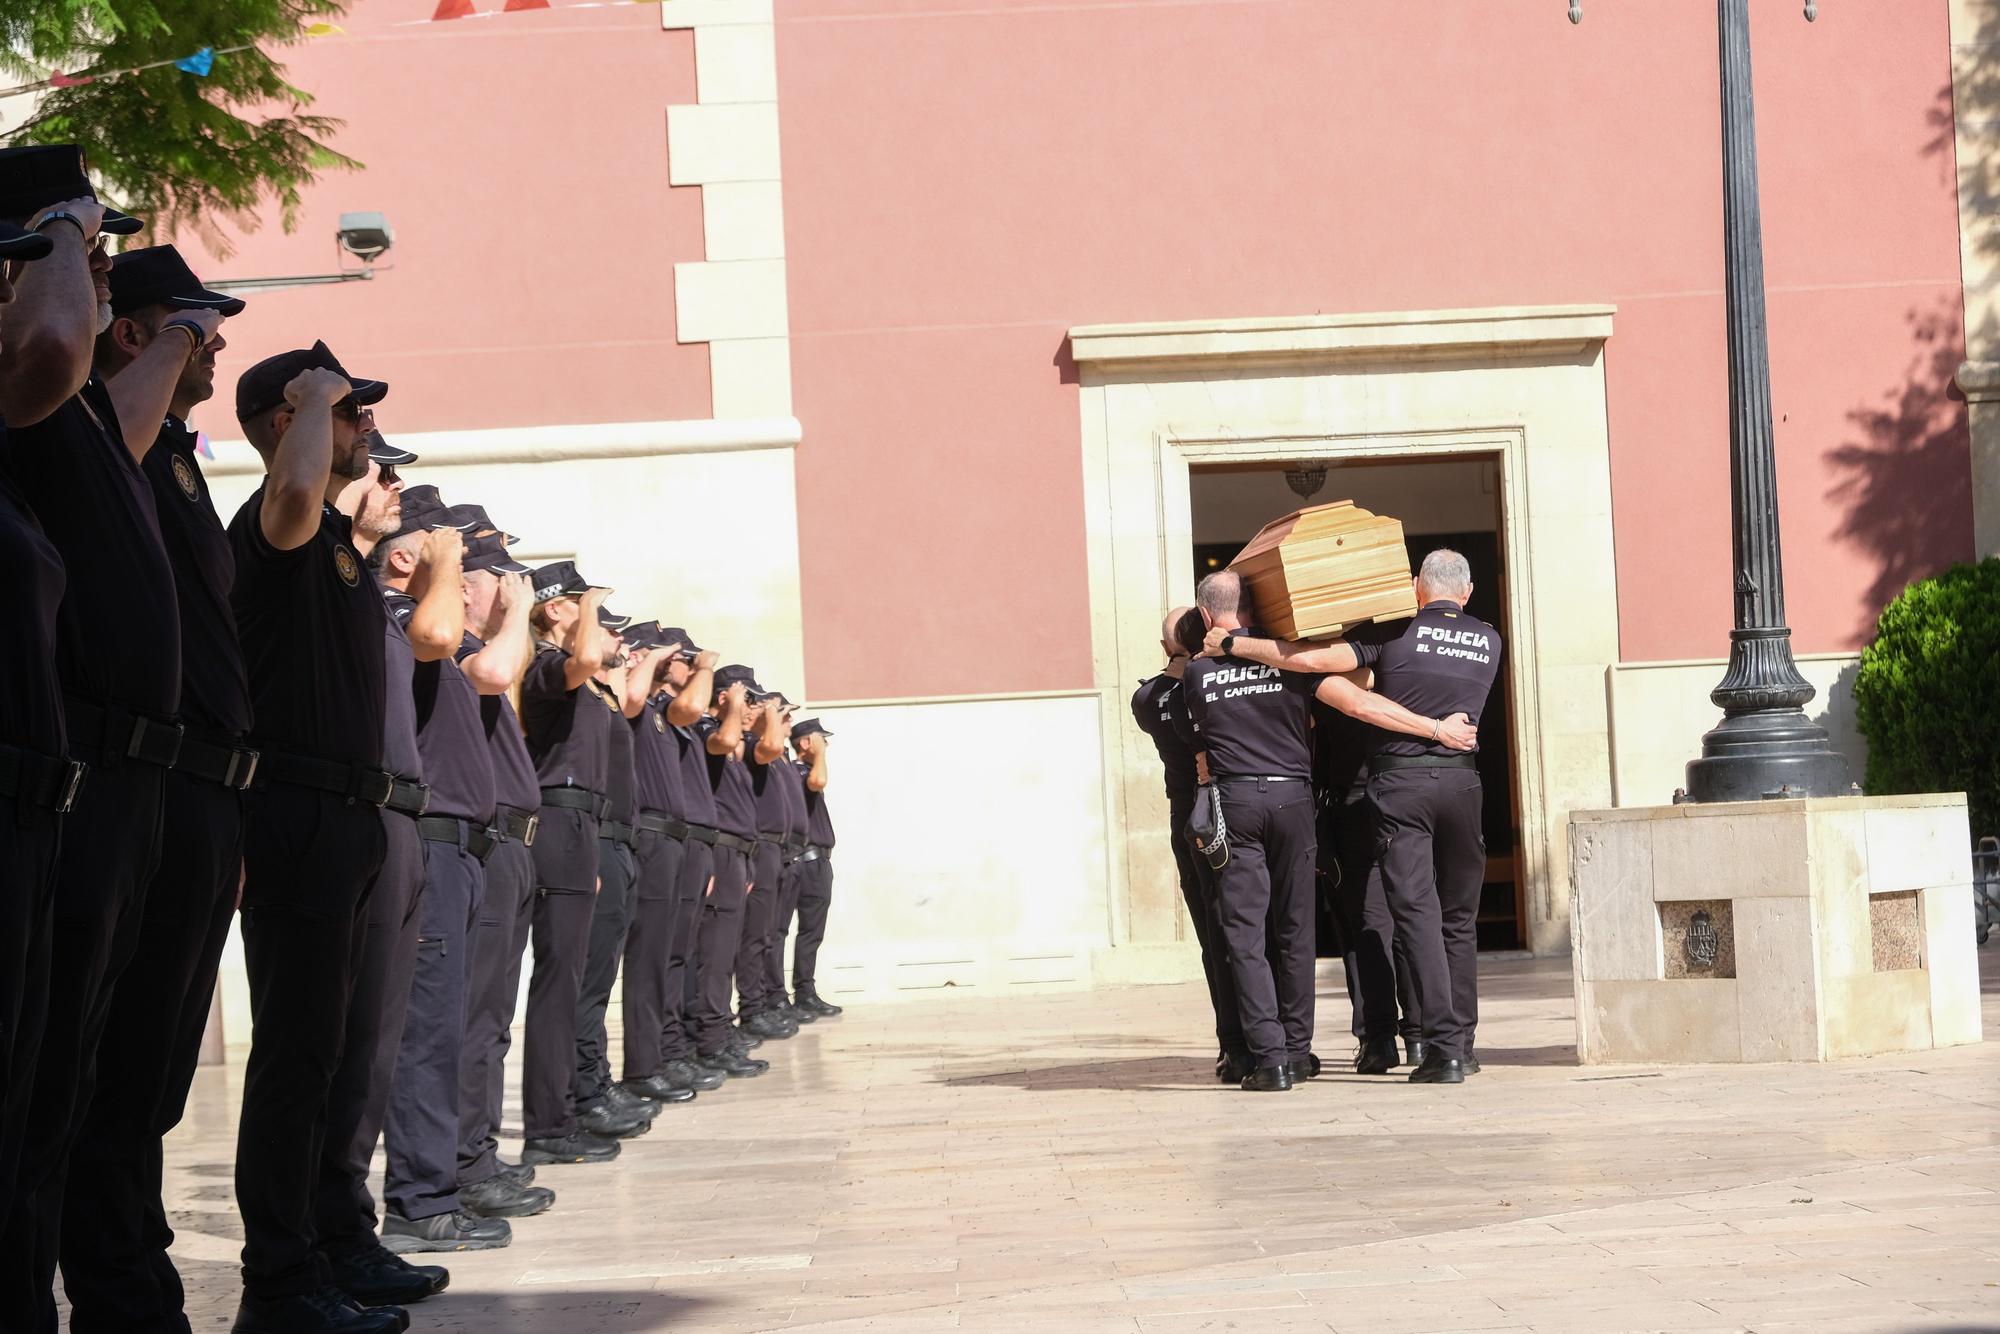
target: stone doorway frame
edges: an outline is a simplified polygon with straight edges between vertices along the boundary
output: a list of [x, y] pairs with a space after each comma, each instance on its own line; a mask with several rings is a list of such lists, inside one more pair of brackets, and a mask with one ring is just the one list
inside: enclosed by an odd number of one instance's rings
[[1570, 306], [1088, 327], [1072, 330], [1069, 347], [1079, 368], [1094, 667], [1105, 713], [1110, 930], [1115, 949], [1185, 948], [1192, 936], [1175, 888], [1156, 758], [1125, 707], [1133, 684], [1159, 669], [1158, 618], [1166, 606], [1192, 601], [1192, 572], [1180, 557], [1192, 543], [1190, 468], [1201, 464], [1498, 455], [1512, 644], [1506, 671], [1515, 716], [1529, 945], [1538, 954], [1560, 953], [1569, 942], [1568, 810], [1609, 804], [1610, 786], [1606, 678], [1618, 655], [1603, 357], [1614, 308]]

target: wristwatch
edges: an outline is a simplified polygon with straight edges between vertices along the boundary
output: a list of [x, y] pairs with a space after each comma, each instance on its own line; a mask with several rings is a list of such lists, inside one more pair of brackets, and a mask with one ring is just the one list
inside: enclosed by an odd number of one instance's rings
[[1233, 633], [1226, 633], [1219, 644], [1223, 654], [1228, 655], [1232, 653], [1236, 637]]
[[59, 220], [65, 221], [73, 225], [88, 243], [90, 233], [81, 220], [67, 210], [56, 210], [43, 215], [33, 229], [38, 232], [49, 222]]

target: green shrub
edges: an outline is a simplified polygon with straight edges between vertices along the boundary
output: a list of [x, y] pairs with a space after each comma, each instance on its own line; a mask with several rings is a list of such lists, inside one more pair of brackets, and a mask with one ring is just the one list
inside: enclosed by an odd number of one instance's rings
[[2000, 558], [1988, 558], [1974, 565], [1957, 565], [1933, 578], [1912, 584], [1882, 612], [1874, 641], [1863, 652], [1853, 690], [1858, 722], [1869, 748], [1865, 788], [1871, 795], [1963, 790], [1970, 797], [1972, 834], [2000, 833]]

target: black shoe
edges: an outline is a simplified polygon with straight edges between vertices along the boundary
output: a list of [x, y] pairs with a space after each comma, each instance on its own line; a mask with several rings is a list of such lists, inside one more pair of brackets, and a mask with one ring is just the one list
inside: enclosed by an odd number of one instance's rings
[[757, 1012], [742, 1020], [742, 1027], [751, 1034], [767, 1039], [784, 1040], [795, 1036], [799, 1030], [797, 1024], [787, 1020], [779, 1011], [766, 1009]]
[[1357, 1075], [1379, 1075], [1388, 1073], [1399, 1064], [1396, 1040], [1390, 1038], [1364, 1040], [1356, 1056], [1354, 1066]]
[[729, 1045], [741, 1048], [746, 1053], [764, 1045], [765, 1039], [760, 1035], [749, 1031], [738, 1025], [730, 1029]]
[[241, 1300], [230, 1334], [400, 1334], [409, 1328], [409, 1316], [401, 1307], [387, 1306], [364, 1310], [351, 1302], [336, 1287], [328, 1286], [311, 1293], [270, 1299], [256, 1299], [245, 1293]]
[[1464, 1074], [1461, 1062], [1457, 1059], [1444, 1056], [1436, 1051], [1426, 1055], [1422, 1063], [1408, 1076], [1409, 1082], [1429, 1084], [1437, 1083], [1448, 1084], [1458, 1084], [1463, 1082]]
[[545, 1211], [555, 1202], [555, 1193], [549, 1188], [519, 1185], [503, 1175], [498, 1174], [471, 1187], [462, 1187], [459, 1192], [460, 1206], [464, 1212], [483, 1218], [529, 1217]]
[[1427, 1040], [1419, 1039], [1404, 1039], [1405, 1059], [1403, 1063], [1413, 1067], [1422, 1065], [1426, 1059], [1430, 1049]]
[[1250, 1074], [1257, 1068], [1254, 1059], [1246, 1052], [1237, 1051], [1225, 1053], [1225, 1057], [1218, 1066], [1217, 1077], [1219, 1081], [1228, 1084], [1239, 1084], [1245, 1076]]
[[721, 1087], [726, 1077], [719, 1072], [700, 1067], [691, 1059], [668, 1061], [657, 1077], [665, 1078], [669, 1087], [701, 1092], [710, 1091]]
[[499, 1168], [499, 1174], [522, 1186], [532, 1185], [535, 1179], [535, 1170], [533, 1166], [523, 1163], [509, 1163], [496, 1157]]
[[635, 1098], [653, 1105], [671, 1105], [692, 1101], [696, 1096], [695, 1089], [684, 1084], [676, 1085], [666, 1074], [655, 1074], [643, 1080], [627, 1080], [622, 1087]]
[[795, 1005], [802, 1010], [809, 1011], [819, 1017], [828, 1018], [837, 1017], [843, 1013], [843, 1007], [831, 1004], [820, 997], [812, 983], [795, 983], [794, 989]]
[[617, 1110], [605, 1103], [579, 1113], [576, 1123], [583, 1132], [597, 1137], [618, 1140], [642, 1136], [651, 1129], [652, 1122], [650, 1117]]
[[1244, 1091], [1288, 1091], [1294, 1086], [1289, 1066], [1281, 1064], [1260, 1067], [1242, 1078], [1240, 1086]]
[[748, 1078], [760, 1075], [769, 1069], [769, 1062], [753, 1059], [726, 1048], [722, 1051], [711, 1055], [704, 1055], [696, 1057], [696, 1064], [711, 1071], [719, 1072], [730, 1078]]
[[621, 1115], [651, 1120], [658, 1115], [663, 1103], [670, 1101], [684, 1101], [686, 1098], [667, 1098], [653, 1099], [621, 1084], [614, 1083], [608, 1087], [605, 1096], [605, 1105]]
[[449, 1271], [440, 1266], [413, 1266], [378, 1244], [370, 1249], [326, 1254], [333, 1284], [354, 1304], [361, 1307], [404, 1306], [416, 1303], [445, 1290], [449, 1284]]
[[620, 1155], [621, 1145], [616, 1139], [606, 1139], [583, 1132], [573, 1132], [565, 1137], [530, 1139], [524, 1142], [521, 1158], [523, 1164], [594, 1163], [612, 1161]]
[[1305, 1058], [1288, 1062], [1286, 1068], [1289, 1077], [1295, 1083], [1317, 1078], [1321, 1071], [1321, 1060], [1316, 1054], [1309, 1053]]
[[800, 1025], [810, 1024], [816, 1022], [820, 1016], [802, 1008], [792, 1001], [788, 1000], [781, 1003], [780, 1008], [785, 1017], [795, 1024]]
[[1468, 1049], [1467, 1053], [1461, 1062], [1464, 1074], [1470, 1076], [1480, 1073], [1481, 1067], [1475, 1053]]
[[504, 1218], [484, 1218], [459, 1210], [416, 1220], [405, 1219], [386, 1210], [382, 1219], [381, 1234], [383, 1246], [395, 1253], [465, 1251], [503, 1248], [512, 1243], [511, 1227]]

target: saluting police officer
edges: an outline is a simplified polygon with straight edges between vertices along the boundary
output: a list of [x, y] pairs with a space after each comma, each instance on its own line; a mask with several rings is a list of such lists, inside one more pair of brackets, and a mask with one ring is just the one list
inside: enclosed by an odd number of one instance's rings
[[[772, 776], [780, 783], [786, 804], [787, 828], [783, 845], [783, 865], [777, 910], [766, 958], [769, 992], [778, 1011], [797, 1025], [815, 1022], [820, 1016], [814, 1011], [794, 1004], [788, 992], [785, 967], [787, 942], [805, 882], [806, 857], [810, 849], [810, 817], [806, 802], [805, 772], [788, 750], [784, 757], [772, 766]], [[785, 742], [791, 743], [790, 702], [778, 696], [787, 705], [783, 717]]]
[[715, 674], [716, 697], [709, 713], [694, 729], [706, 749], [707, 776], [716, 807], [712, 880], [703, 899], [697, 931], [698, 990], [693, 1036], [698, 1064], [733, 1078], [755, 1077], [769, 1069], [768, 1062], [748, 1056], [750, 1035], [739, 1032], [731, 1022], [732, 979], [746, 927], [745, 908], [751, 885], [750, 856], [757, 843], [756, 797], [744, 757], [747, 721], [756, 715], [748, 698], [755, 678], [747, 667], [732, 663]]
[[[0, 636], [0, 670], [10, 687], [0, 693], [0, 824], [0, 1200], [12, 1200], [30, 1102], [35, 1052], [46, 1016], [52, 896], [61, 824], [85, 777], [83, 765], [69, 758], [57, 664], [59, 611], [65, 579], [62, 558], [9, 473], [13, 453], [6, 427], [39, 423], [83, 387], [89, 375], [98, 306], [89, 268], [102, 208], [94, 199], [72, 199], [23, 215], [12, 205], [0, 221], [0, 560], [8, 571], [15, 613], [7, 635]], [[0, 194], [13, 189], [18, 151], [0, 152]], [[21, 1271], [5, 1270], [1, 1282]]]
[[[1476, 1021], [1476, 917], [1485, 864], [1480, 780], [1475, 766], [1476, 724], [1496, 678], [1502, 647], [1498, 631], [1463, 610], [1472, 590], [1469, 568], [1460, 553], [1439, 548], [1426, 556], [1414, 583], [1421, 610], [1406, 626], [1371, 628], [1346, 640], [1319, 647], [1238, 636], [1225, 650], [1247, 659], [1304, 672], [1374, 670], [1376, 695], [1420, 711], [1451, 716], [1431, 731], [1381, 737], [1370, 759], [1369, 795], [1376, 810], [1385, 886], [1398, 935], [1407, 939], [1413, 981], [1428, 1051], [1409, 1079], [1419, 1083], [1456, 1083], [1479, 1068], [1472, 1046]], [[1456, 749], [1446, 724], [1460, 721], [1474, 734]], [[1223, 641], [1211, 631], [1212, 648]]]
[[[183, 736], [177, 763], [164, 782], [160, 865], [147, 891], [141, 929], [144, 943], [115, 987], [97, 1060], [118, 1082], [98, 1085], [83, 1124], [90, 1151], [72, 1161], [60, 1257], [73, 1330], [156, 1328], [181, 1320], [185, 1293], [168, 1253], [173, 1237], [161, 1199], [162, 1137], [180, 1120], [196, 1067], [220, 958], [234, 911], [242, 858], [242, 791], [253, 778], [256, 759], [244, 739], [251, 726], [249, 691], [229, 597], [235, 569], [229, 539], [211, 502], [187, 417], [214, 392], [215, 357], [227, 344], [219, 332], [180, 367], [153, 446], [143, 461], [173, 569], [180, 620]], [[184, 311], [205, 310], [226, 318], [241, 313], [244, 301], [205, 289], [171, 245], [123, 252], [110, 269], [112, 324], [97, 340], [97, 373], [118, 384], [130, 368], [161, 381], [174, 358], [140, 360], [162, 338], [180, 355], [189, 340], [164, 327]]]
[[832, 735], [816, 718], [794, 724], [791, 735], [798, 754], [797, 766], [802, 773], [809, 845], [799, 863], [798, 932], [792, 963], [792, 985], [795, 1007], [823, 1019], [842, 1015], [843, 1007], [825, 1001], [816, 990], [816, 959], [826, 931], [832, 893], [832, 852], [836, 838], [825, 798], [829, 777], [827, 742]]
[[529, 750], [537, 765], [541, 807], [533, 855], [537, 881], [531, 928], [534, 952], [527, 1011], [523, 1098], [525, 1133], [523, 1164], [609, 1161], [619, 1154], [620, 1142], [581, 1130], [573, 1102], [577, 1014], [599, 872], [600, 822], [607, 816], [611, 729], [621, 714], [594, 680], [612, 651], [598, 612], [609, 589], [585, 583], [572, 562], [558, 562], [533, 571], [536, 603], [531, 615], [536, 650], [520, 686], [521, 714]]
[[240, 920], [254, 1021], [237, 1144], [236, 1191], [245, 1226], [244, 1293], [235, 1334], [301, 1330], [394, 1331], [407, 1327], [407, 1313], [394, 1306], [364, 1312], [335, 1287], [317, 1251], [314, 1199], [328, 1127], [328, 1099], [345, 1041], [368, 887], [387, 850], [379, 809], [396, 789], [382, 762], [386, 706], [383, 637], [387, 618], [379, 589], [354, 547], [351, 521], [331, 503], [370, 468], [362, 416], [388, 392], [385, 382], [350, 377], [324, 343], [268, 358], [247, 370], [237, 383], [237, 416], [268, 474], [229, 525], [237, 575], [232, 595], [252, 698], [259, 777], [246, 802], [245, 879]]
[[1216, 910], [1212, 876], [1206, 860], [1197, 854], [1186, 829], [1194, 805], [1197, 782], [1195, 753], [1186, 736], [1190, 726], [1183, 679], [1192, 652], [1180, 642], [1181, 626], [1193, 609], [1178, 607], [1169, 611], [1162, 624], [1161, 645], [1168, 661], [1160, 673], [1140, 683], [1130, 702], [1136, 725], [1151, 739], [1162, 764], [1170, 817], [1169, 837], [1183, 899], [1194, 927], [1215, 1020], [1218, 1049], [1215, 1074], [1224, 1082], [1238, 1082], [1254, 1068], [1244, 1041], [1231, 969]]
[[789, 823], [784, 785], [776, 779], [773, 766], [784, 763], [789, 727], [781, 694], [764, 690], [754, 677], [748, 683], [749, 712], [742, 761], [751, 780], [757, 836], [750, 869], [751, 885], [745, 904], [745, 920], [735, 965], [739, 1028], [753, 1036], [770, 1039], [790, 1039], [800, 1027], [776, 1007], [767, 962], [782, 888], [783, 846]]

